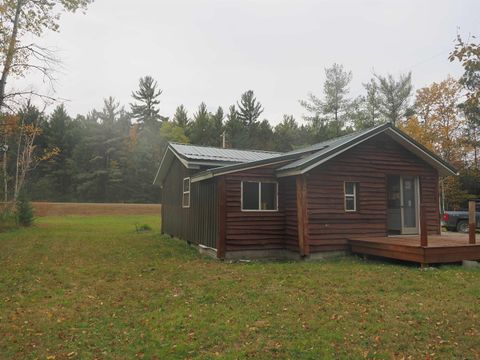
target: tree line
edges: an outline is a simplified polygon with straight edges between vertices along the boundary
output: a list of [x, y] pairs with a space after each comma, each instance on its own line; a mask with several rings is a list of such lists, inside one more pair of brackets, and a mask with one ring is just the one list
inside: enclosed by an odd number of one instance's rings
[[0, 78], [1, 196], [5, 202], [16, 200], [24, 188], [35, 201], [159, 202], [159, 192], [152, 182], [168, 141], [173, 141], [218, 147], [224, 144], [230, 148], [287, 151], [388, 122], [396, 125], [455, 165], [462, 175], [441, 180], [447, 207], [460, 207], [468, 198], [480, 196], [478, 168], [480, 75], [480, 49], [474, 38], [466, 41], [458, 37], [449, 58], [463, 65], [464, 73], [459, 79], [447, 78], [413, 92], [411, 72], [398, 76], [374, 74], [363, 86], [362, 95], [354, 97], [349, 92], [353, 74], [338, 63], [326, 68], [322, 91], [307, 94], [300, 102], [305, 112], [301, 121], [286, 113], [276, 126], [262, 116], [265, 109], [252, 90], [247, 90], [227, 108], [209, 106], [202, 102], [195, 110], [179, 105], [173, 114], [164, 114], [161, 108], [162, 90], [151, 76], [141, 78], [129, 104], [121, 104], [113, 97], [105, 98], [103, 108], [72, 117], [62, 104], [49, 113], [37, 105], [39, 99], [48, 104], [58, 100], [40, 92], [7, 88], [7, 81], [38, 71], [48, 80], [58, 63], [53, 53], [31, 41], [47, 31], [58, 31], [61, 13], [86, 9], [93, 0], [14, 0], [2, 3], [0, 28], [4, 46], [0, 50], [1, 74]]

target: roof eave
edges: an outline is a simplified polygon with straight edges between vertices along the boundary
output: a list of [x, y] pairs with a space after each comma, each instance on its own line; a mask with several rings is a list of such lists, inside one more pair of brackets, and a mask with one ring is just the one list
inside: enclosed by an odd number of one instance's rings
[[458, 175], [458, 171], [451, 165], [447, 163], [410, 137], [389, 124], [388, 124], [372, 129], [373, 131], [362, 135], [362, 137], [353, 138], [348, 142], [332, 149], [328, 152], [310, 161], [295, 168], [289, 169], [283, 171], [281, 170], [277, 172], [277, 177], [285, 177], [305, 174], [314, 168], [324, 163], [357, 145], [383, 132], [385, 132], [392, 137], [396, 137], [395, 141], [403, 143], [402, 145], [424, 160], [437, 170], [441, 176]]
[[201, 181], [215, 177], [237, 172], [265, 166], [269, 165], [273, 165], [289, 161], [299, 156], [296, 153], [294, 158], [293, 155], [288, 156], [281, 156], [268, 159], [264, 159], [255, 161], [236, 164], [207, 170], [203, 172], [197, 174], [192, 177], [191, 180], [192, 183]]
[[304, 174], [316, 167], [337, 156], [355, 146], [379, 134], [387, 129], [393, 127], [389, 124], [385, 124], [371, 129], [371, 131], [362, 134], [349, 140], [348, 142], [338, 145], [330, 149], [329, 151], [314, 158], [309, 161], [294, 168], [283, 170], [278, 171], [277, 174], [278, 177], [284, 177]]
[[459, 174], [458, 170], [453, 166], [439, 157], [412, 138], [406, 134], [393, 127], [387, 129], [387, 135], [397, 137], [397, 141], [402, 143], [405, 147], [436, 169], [437, 169], [440, 176], [460, 175]]

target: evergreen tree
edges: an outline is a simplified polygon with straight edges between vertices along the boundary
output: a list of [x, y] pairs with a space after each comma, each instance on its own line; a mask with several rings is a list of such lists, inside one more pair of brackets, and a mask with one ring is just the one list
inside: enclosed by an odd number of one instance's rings
[[157, 82], [149, 75], [139, 79], [139, 90], [132, 92], [132, 96], [136, 103], [130, 104], [131, 108], [132, 119], [143, 125], [152, 126], [162, 119], [160, 115], [158, 106], [160, 103], [159, 97], [162, 93], [162, 90], [158, 89]]
[[175, 113], [173, 117], [173, 123], [176, 125], [185, 129], [187, 129], [189, 124], [188, 114], [186, 108], [185, 109], [184, 105], [181, 105], [176, 108], [176, 109]]
[[263, 108], [261, 104], [257, 101], [252, 90], [249, 90], [241, 95], [241, 99], [239, 103], [237, 101], [238, 111], [238, 116], [241, 121], [248, 127], [249, 127], [258, 122], [258, 118], [263, 112]]
[[207, 107], [205, 103], [201, 103], [196, 114], [195, 112], [194, 117], [188, 131], [188, 135], [193, 145], [194, 144], [212, 146], [221, 146], [221, 137], [223, 130], [223, 110], [220, 106], [216, 113], [212, 114], [208, 112]]
[[411, 82], [411, 73], [401, 75], [397, 81], [391, 74], [385, 77], [376, 75], [378, 82], [380, 97], [380, 112], [388, 121], [394, 125], [403, 117], [408, 109], [409, 99], [412, 94], [413, 88]]
[[36, 194], [36, 198], [42, 200], [47, 199], [53, 201], [73, 201], [74, 187], [73, 189], [74, 177], [72, 159], [73, 151], [80, 139], [78, 123], [73, 121], [67, 113], [63, 104], [55, 108], [48, 121], [44, 122], [42, 126], [42, 131], [37, 142], [37, 146], [44, 152], [54, 148], [59, 149], [59, 153], [47, 162], [40, 163], [36, 171], [32, 173], [32, 180], [29, 186], [31, 194]]
[[[264, 110], [260, 102], [257, 101], [252, 90], [249, 90], [244, 93], [241, 96], [240, 102], [237, 102], [236, 116], [233, 118], [235, 122], [231, 123], [227, 130], [231, 131], [229, 135], [232, 144], [235, 144], [235, 147], [245, 149], [251, 149], [257, 146], [259, 134], [256, 133], [260, 130], [260, 123], [258, 119]], [[262, 131], [267, 132], [265, 124]]]
[[34, 221], [34, 212], [32, 207], [24, 191], [21, 191], [17, 199], [16, 206], [16, 215], [18, 224], [22, 226], [28, 227], [32, 225]]
[[224, 118], [224, 112], [222, 108], [223, 107], [218, 107], [216, 113], [211, 115], [212, 129], [212, 146], [222, 146], [222, 135], [224, 130], [224, 126], [223, 122]]
[[367, 119], [370, 126], [375, 126], [381, 123], [385, 122], [380, 113], [380, 109], [381, 101], [379, 89], [378, 85], [374, 77], [370, 81], [370, 82], [362, 84], [366, 91], [365, 99], [365, 110]]
[[283, 115], [283, 121], [275, 127], [273, 137], [273, 149], [276, 151], [285, 152], [293, 150], [299, 143], [301, 141], [299, 128], [297, 123], [293, 115]]
[[269, 122], [265, 119], [259, 123], [252, 126], [250, 130], [251, 136], [250, 145], [250, 149], [265, 150], [273, 150], [273, 131], [271, 126]]
[[317, 130], [321, 130], [327, 132], [324, 134], [319, 134], [319, 136], [327, 138], [340, 136], [348, 118], [348, 112], [351, 102], [348, 96], [349, 90], [348, 86], [352, 77], [352, 73], [345, 71], [343, 66], [338, 64], [333, 64], [332, 67], [325, 69], [326, 80], [324, 84], [323, 95], [323, 100], [311, 93], [308, 95], [308, 99], [299, 102], [307, 111], [310, 115], [304, 116], [306, 120], [311, 122], [311, 126]]
[[233, 148], [242, 149], [248, 147], [248, 132], [246, 127], [243, 122], [238, 115], [238, 112], [234, 104], [229, 107], [229, 111], [226, 117], [227, 119], [225, 124], [226, 140], [228, 147]]

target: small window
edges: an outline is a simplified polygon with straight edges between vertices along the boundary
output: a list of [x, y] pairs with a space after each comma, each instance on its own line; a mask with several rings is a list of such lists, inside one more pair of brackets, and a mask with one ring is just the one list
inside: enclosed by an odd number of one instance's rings
[[190, 178], [184, 178], [183, 181], [183, 187], [182, 206], [184, 208], [189, 208], [190, 206]]
[[242, 184], [242, 211], [278, 211], [278, 206], [277, 202], [278, 196], [278, 184], [275, 182], [258, 182], [244, 181]]
[[358, 187], [357, 183], [353, 182], [345, 182], [344, 186], [345, 200], [345, 211], [348, 212], [356, 212], [357, 210], [357, 197]]

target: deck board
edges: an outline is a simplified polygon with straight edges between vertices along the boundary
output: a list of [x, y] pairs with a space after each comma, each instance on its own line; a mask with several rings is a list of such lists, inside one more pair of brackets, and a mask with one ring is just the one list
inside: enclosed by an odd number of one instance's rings
[[467, 235], [461, 234], [450, 234], [444, 235], [429, 236], [428, 241], [428, 246], [423, 248], [420, 244], [420, 239], [419, 235], [409, 236], [369, 237], [356, 237], [348, 240], [352, 252], [362, 254], [382, 257], [425, 264], [461, 262], [463, 260], [480, 260], [480, 238], [477, 236], [476, 244], [469, 244]]

